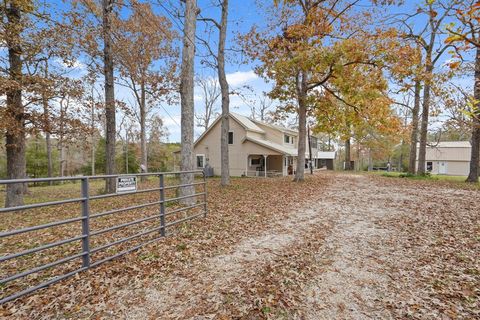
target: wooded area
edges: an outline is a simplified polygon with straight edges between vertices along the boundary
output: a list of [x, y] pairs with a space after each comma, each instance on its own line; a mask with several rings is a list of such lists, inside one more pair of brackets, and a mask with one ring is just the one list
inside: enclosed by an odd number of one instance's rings
[[[75, 0], [61, 3], [20, 0], [4, 0], [1, 7], [1, 124], [5, 144], [1, 174], [8, 179], [102, 173], [110, 174], [173, 169], [172, 150], [181, 147], [181, 170], [195, 170], [193, 148], [195, 122], [206, 131], [216, 114], [220, 102], [221, 130], [222, 186], [230, 185], [228, 144], [230, 97], [240, 97], [254, 116], [266, 121], [289, 124], [298, 131], [298, 158], [294, 181], [304, 181], [307, 127], [333, 141], [343, 150], [345, 169], [349, 171], [353, 151], [368, 153], [370, 169], [374, 159], [398, 161], [398, 169], [421, 175], [426, 174], [425, 152], [428, 145], [447, 136], [472, 142], [469, 182], [478, 182], [480, 150], [480, 51], [479, 4], [475, 1], [420, 0], [415, 6], [406, 6], [400, 1], [273, 0], [256, 8], [265, 23], [248, 25], [233, 23], [228, 0], [166, 2], [156, 1]], [[234, 88], [228, 84], [228, 73], [232, 66], [249, 66], [272, 87], [270, 91], [261, 93], [253, 88]], [[168, 144], [168, 133], [159, 111], [181, 104], [181, 145]], [[5, 206], [21, 206], [27, 187], [20, 183], [7, 186]], [[203, 105], [195, 105], [194, 87], [203, 90]], [[114, 179], [107, 179], [105, 192], [115, 192]], [[430, 119], [440, 114], [449, 115], [439, 123]], [[182, 178], [186, 185], [193, 178], [186, 173]], [[204, 70], [210, 70], [211, 76], [205, 76]], [[128, 90], [131, 99], [124, 98]]]
[[[4, 0], [0, 2], [0, 186], [0, 274], [0, 318], [48, 319], [473, 319], [480, 318], [480, 201], [480, 3], [476, 0], [88, 0]], [[462, 176], [440, 170], [440, 161], [433, 162], [428, 154], [444, 152], [462, 165]]]

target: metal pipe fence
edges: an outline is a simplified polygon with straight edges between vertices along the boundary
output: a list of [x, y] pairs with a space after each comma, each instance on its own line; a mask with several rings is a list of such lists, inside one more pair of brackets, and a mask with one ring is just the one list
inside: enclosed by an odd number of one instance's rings
[[[64, 245], [81, 242], [81, 251], [25, 270], [18, 270], [13, 274], [8, 274], [0, 280], [0, 288], [4, 288], [10, 282], [77, 260], [81, 260], [81, 265], [73, 271], [66, 271], [62, 274], [53, 276], [40, 283], [0, 297], [0, 304], [10, 301], [59, 281], [110, 260], [138, 249], [145, 245], [165, 237], [167, 228], [201, 217], [205, 217], [207, 213], [207, 191], [206, 178], [202, 171], [183, 171], [179, 172], [151, 173], [120, 175], [110, 175], [7, 180], [0, 180], [0, 186], [11, 184], [37, 184], [43, 182], [51, 182], [80, 181], [80, 197], [55, 201], [49, 201], [6, 208], [0, 208], [0, 222], [3, 215], [10, 213], [24, 215], [31, 211], [39, 208], [53, 210], [57, 207], [67, 204], [80, 204], [80, 211], [76, 217], [15, 229], [7, 230], [0, 232], [0, 240], [15, 236], [29, 237], [29, 233], [47, 230], [57, 227], [81, 223], [71, 229], [79, 229], [80, 235], [58, 240], [19, 251], [0, 242], [0, 247], [8, 252], [0, 256], [0, 263], [5, 263], [14, 259], [35, 260], [35, 254], [60, 247]], [[98, 212], [92, 212], [91, 206], [92, 202], [111, 198], [153, 193], [158, 193], [158, 200], [140, 204]], [[135, 177], [135, 191], [120, 192], [118, 188], [116, 193], [91, 195], [90, 181], [105, 179], [117, 179], [117, 184], [123, 178], [128, 179]], [[93, 229], [92, 222], [99, 218], [110, 217], [141, 209], [151, 210], [155, 213], [101, 229]], [[138, 226], [145, 222], [156, 223], [154, 227], [94, 247], [91, 239], [110, 232], [114, 232], [134, 226]], [[138, 177], [154, 177], [159, 179], [158, 187], [137, 190], [137, 181]], [[188, 174], [198, 178], [194, 182], [187, 184], [180, 183], [167, 186], [166, 177], [177, 177]], [[126, 249], [110, 254], [107, 249], [135, 240], [139, 241]], [[184, 190], [188, 188], [192, 193], [182, 194], [169, 197], [166, 191]], [[100, 252], [105, 253], [105, 256], [97, 260], [92, 259], [93, 255]], [[186, 199], [192, 200], [185, 205], [177, 202]], [[184, 216], [180, 218], [175, 214], [184, 212]], [[195, 186], [199, 186], [203, 189], [197, 192]], [[166, 217], [174, 217], [169, 222]], [[154, 234], [153, 238], [145, 237]], [[196, 212], [192, 213], [195, 208]]]

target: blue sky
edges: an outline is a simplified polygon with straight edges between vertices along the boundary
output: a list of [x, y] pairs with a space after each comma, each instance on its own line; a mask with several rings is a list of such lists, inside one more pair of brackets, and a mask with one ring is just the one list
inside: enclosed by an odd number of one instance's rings
[[[227, 47], [235, 45], [235, 34], [247, 32], [254, 25], [263, 27], [265, 23], [264, 15], [258, 7], [257, 2], [267, 5], [274, 2], [271, 0], [230, 0], [229, 21], [229, 30], [227, 38]], [[247, 85], [254, 89], [259, 96], [263, 91], [268, 91], [271, 85], [266, 83], [254, 73], [252, 63], [241, 64], [228, 59], [226, 67], [227, 79], [232, 90]], [[178, 142], [180, 138], [180, 105], [162, 105], [157, 111], [163, 120], [170, 134], [169, 142]], [[181, 34], [182, 22], [174, 18], [172, 14], [174, 11], [168, 1], [157, 0], [151, 1], [156, 12], [172, 19], [174, 28]], [[385, 10], [384, 16], [397, 13], [406, 12], [412, 13], [416, 11], [417, 4], [424, 0], [417, 1], [405, 1], [405, 5], [384, 7], [378, 10]], [[218, 18], [221, 10], [211, 5], [212, 0], [198, 0], [202, 16]], [[250, 109], [238, 96], [232, 95], [231, 100], [230, 110], [246, 115], [250, 115]], [[201, 59], [197, 58], [195, 68], [196, 74], [206, 76], [215, 75], [215, 71], [207, 68], [199, 63]], [[116, 86], [116, 99], [132, 100], [127, 89]], [[202, 110], [202, 97], [197, 87], [195, 94], [195, 110]], [[373, 8], [370, 1], [362, 0], [354, 10], [369, 10]], [[417, 19], [411, 19], [412, 27], [416, 30], [425, 23]], [[197, 35], [204, 36], [204, 22], [198, 22]], [[83, 73], [83, 65], [79, 62], [73, 74], [79, 75]], [[443, 64], [445, 60], [451, 58], [446, 53], [439, 64]], [[201, 135], [201, 130], [196, 128], [196, 136]], [[470, 79], [465, 79], [459, 82], [468, 84]], [[61, 2], [57, 8], [61, 9], [66, 5]], [[171, 0], [174, 4], [178, 5], [179, 1]], [[201, 52], [201, 46], [198, 51]]]
[[[264, 16], [257, 6], [257, 1], [253, 0], [236, 0], [230, 2], [229, 23], [229, 35], [228, 40], [231, 42], [234, 38], [231, 32], [247, 32], [254, 24], [262, 27], [265, 23]], [[227, 77], [231, 87], [235, 87], [247, 85], [255, 89], [257, 93], [269, 90], [270, 85], [254, 74], [252, 64], [246, 64], [242, 65], [231, 63], [227, 63]], [[426, 0], [413, 1], [408, 0], [401, 6], [376, 7], [375, 10], [384, 10], [383, 17], [407, 12], [411, 13], [415, 12], [419, 4]], [[242, 114], [249, 115], [250, 110], [239, 97], [231, 96], [231, 110]], [[219, 10], [209, 6], [210, 0], [200, 0], [199, 5], [202, 9], [203, 16], [219, 16]], [[171, 134], [170, 141], [179, 141], [180, 127], [166, 116], [165, 121], [168, 125], [169, 130]], [[409, 19], [409, 23], [416, 32], [425, 25], [425, 15]], [[370, 1], [362, 0], [355, 10], [369, 10], [374, 8]], [[180, 123], [180, 112], [178, 107], [170, 106], [169, 109]], [[468, 86], [471, 82], [469, 78], [457, 79], [457, 83], [464, 86]], [[450, 59], [450, 55], [446, 52], [437, 65], [441, 68], [446, 60]], [[203, 67], [197, 64], [196, 68], [196, 72], [202, 74], [209, 73]], [[201, 108], [201, 96], [196, 93], [196, 108]], [[267, 3], [273, 3], [273, 1], [261, 1], [264, 5]], [[203, 24], [199, 23], [199, 31], [201, 32]], [[440, 36], [438, 42], [443, 42], [443, 36]], [[445, 23], [452, 21], [447, 19]], [[196, 134], [201, 133], [197, 130]]]
[[[227, 48], [235, 45], [235, 34], [239, 32], [242, 33], [248, 32], [254, 24], [261, 25], [263, 20], [261, 15], [254, 0], [250, 0], [240, 1], [236, 0], [230, 2], [228, 33], [227, 38]], [[232, 59], [227, 59], [226, 66], [227, 79], [231, 89], [236, 89], [247, 85], [255, 89], [258, 94], [269, 90], [270, 85], [266, 83], [253, 72], [253, 66], [250, 64], [232, 63]], [[170, 133], [170, 142], [178, 142], [180, 139], [180, 107], [178, 106], [165, 106], [169, 114], [166, 114], [165, 110], [160, 110], [164, 122], [167, 126]], [[220, 14], [220, 9], [211, 5], [212, 1], [206, 0], [201, 0], [197, 2], [203, 17], [212, 17], [219, 20]], [[250, 110], [238, 96], [232, 95], [230, 99], [230, 107], [232, 111], [248, 115], [250, 114]], [[195, 70], [196, 74], [204, 76], [215, 76], [216, 71], [210, 69], [199, 63], [200, 59], [197, 56]], [[202, 108], [202, 96], [197, 87], [195, 93], [195, 107], [197, 111]], [[197, 28], [197, 35], [201, 37], [205, 35], [205, 23], [198, 21]], [[196, 128], [195, 135], [198, 136], [202, 133], [202, 129]], [[164, 8], [160, 7], [159, 13], [168, 15]], [[181, 27], [181, 23], [173, 23], [177, 28]], [[203, 49], [199, 46], [197, 50], [201, 51]], [[216, 40], [216, 34], [212, 36]], [[181, 33], [182, 29], [177, 31]]]

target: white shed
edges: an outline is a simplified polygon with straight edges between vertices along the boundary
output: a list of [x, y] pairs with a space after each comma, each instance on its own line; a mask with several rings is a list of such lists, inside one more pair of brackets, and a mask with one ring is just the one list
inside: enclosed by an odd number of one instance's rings
[[[431, 146], [427, 146], [426, 153], [426, 171], [435, 174], [447, 175], [466, 176], [469, 174], [469, 170], [471, 151], [471, 145], [469, 141], [448, 141], [444, 142], [440, 142]], [[417, 160], [418, 158], [418, 150], [417, 152]]]

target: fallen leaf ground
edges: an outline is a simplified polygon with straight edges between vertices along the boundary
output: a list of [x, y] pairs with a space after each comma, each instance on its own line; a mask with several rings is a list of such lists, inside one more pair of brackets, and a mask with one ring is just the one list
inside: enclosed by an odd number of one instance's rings
[[209, 216], [174, 229], [172, 234], [133, 253], [85, 272], [28, 296], [1, 306], [0, 316], [21, 319], [65, 318], [78, 319], [114, 318], [141, 319], [395, 319], [472, 319], [480, 317], [480, 190], [458, 184], [407, 180], [374, 176], [333, 173], [316, 173], [301, 184], [295, 184], [287, 178], [263, 179], [234, 179], [231, 187], [221, 189], [218, 180], [209, 181]]

